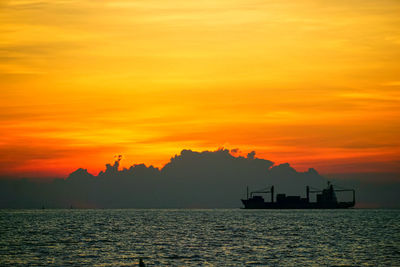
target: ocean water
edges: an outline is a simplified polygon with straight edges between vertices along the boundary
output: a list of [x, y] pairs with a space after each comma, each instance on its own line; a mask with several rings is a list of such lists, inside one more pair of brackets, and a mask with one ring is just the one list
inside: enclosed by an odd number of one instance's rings
[[0, 210], [0, 266], [41, 266], [45, 265], [64, 266], [137, 266], [141, 257], [147, 266], [290, 266], [319, 265], [330, 266], [334, 265], [359, 266], [365, 265], [378, 266], [400, 266], [400, 210], [363, 210], [359, 209], [341, 210], [243, 210], [239, 209], [189, 210], [126, 209], [122, 210], [44, 210]]

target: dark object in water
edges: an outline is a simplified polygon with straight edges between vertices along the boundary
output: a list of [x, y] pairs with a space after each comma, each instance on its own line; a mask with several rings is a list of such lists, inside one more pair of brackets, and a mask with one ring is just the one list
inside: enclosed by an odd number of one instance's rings
[[140, 257], [139, 262], [139, 267], [145, 267], [145, 265], [142, 259]]
[[[276, 198], [276, 202], [274, 202], [274, 186], [271, 187], [269, 191], [264, 190], [260, 191], [254, 191], [250, 193], [250, 199], [247, 192], [247, 199], [241, 199], [245, 209], [342, 209], [347, 208], [354, 207], [355, 203], [355, 189], [334, 189], [332, 184], [328, 183], [327, 189], [310, 191], [310, 187], [308, 185], [306, 188], [306, 198], [302, 198], [299, 196], [287, 196], [284, 194], [277, 194]], [[351, 191], [353, 194], [353, 200], [350, 202], [338, 202], [335, 193], [340, 191]], [[259, 195], [253, 195], [257, 193], [260, 194], [271, 193], [271, 202], [265, 202], [263, 197]], [[311, 202], [309, 197], [310, 193], [317, 193], [316, 202]]]

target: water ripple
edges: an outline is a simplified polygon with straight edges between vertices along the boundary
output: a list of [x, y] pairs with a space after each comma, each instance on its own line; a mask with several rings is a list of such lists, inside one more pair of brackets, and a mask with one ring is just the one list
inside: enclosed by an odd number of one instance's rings
[[271, 265], [292, 266], [296, 265], [375, 266], [400, 265], [400, 210], [234, 210], [128, 210], [0, 210], [0, 266], [42, 265], [64, 266], [71, 265], [94, 266], [128, 266], [137, 265], [139, 258], [143, 258], [147, 266], [169, 265], [174, 266], [250, 266]]

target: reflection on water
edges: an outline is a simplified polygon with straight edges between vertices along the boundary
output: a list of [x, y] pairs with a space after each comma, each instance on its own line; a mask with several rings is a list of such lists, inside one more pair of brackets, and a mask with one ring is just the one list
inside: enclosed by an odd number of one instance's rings
[[0, 265], [70, 265], [129, 266], [138, 264], [139, 258], [143, 258], [146, 266], [163, 265], [214, 265], [218, 266], [269, 265], [400, 265], [400, 210], [247, 210], [231, 209], [229, 210], [28, 210], [0, 210]]

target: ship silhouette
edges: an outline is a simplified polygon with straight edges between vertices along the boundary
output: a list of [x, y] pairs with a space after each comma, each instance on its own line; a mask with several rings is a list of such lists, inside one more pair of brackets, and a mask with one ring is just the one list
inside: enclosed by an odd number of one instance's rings
[[[245, 209], [342, 209], [354, 207], [355, 203], [355, 189], [334, 189], [333, 185], [329, 182], [327, 188], [322, 190], [310, 190], [310, 186], [306, 186], [306, 198], [302, 198], [299, 196], [287, 196], [284, 194], [276, 194], [276, 201], [274, 201], [274, 186], [262, 190], [250, 192], [250, 199], [247, 187], [247, 199], [241, 199]], [[343, 202], [338, 202], [335, 192], [352, 192], [353, 201]], [[260, 194], [270, 194], [271, 198], [270, 202], [266, 202]], [[316, 202], [310, 202], [310, 193], [317, 193], [316, 198]]]

